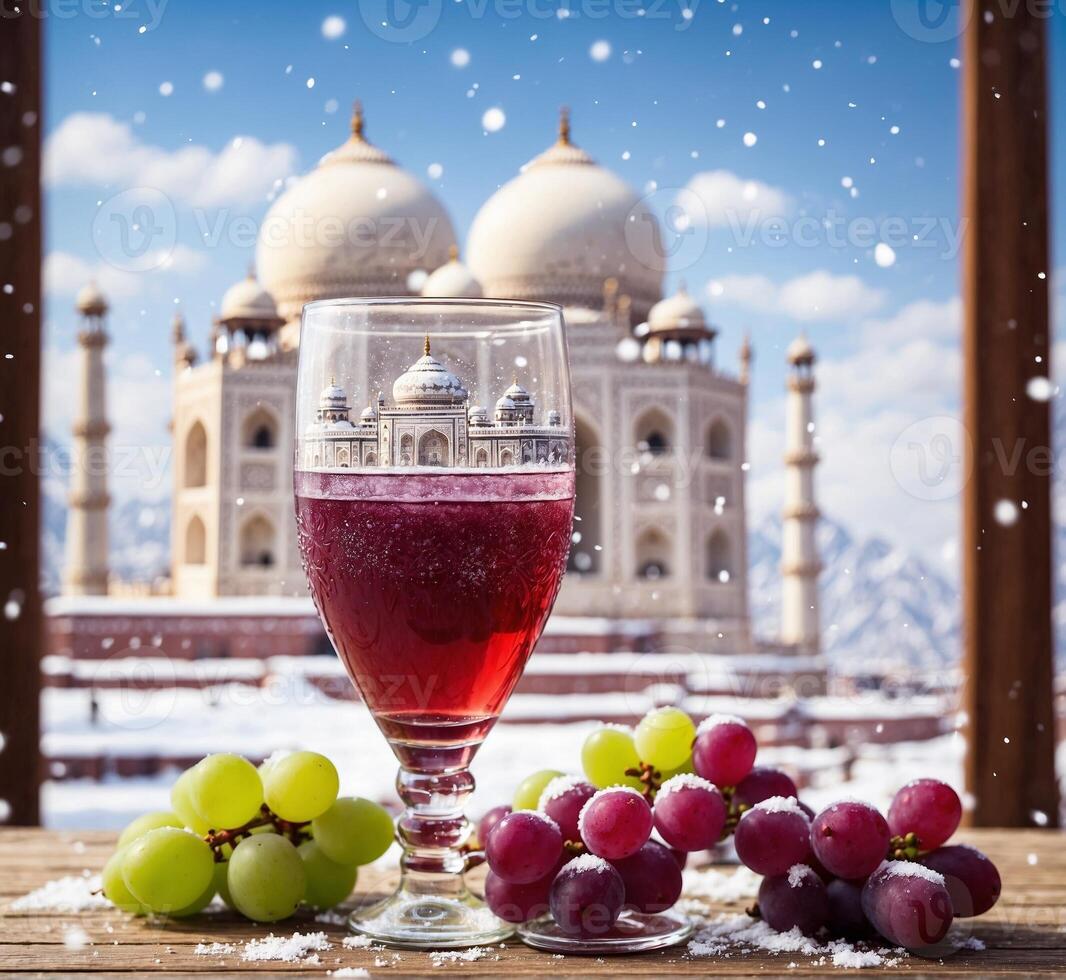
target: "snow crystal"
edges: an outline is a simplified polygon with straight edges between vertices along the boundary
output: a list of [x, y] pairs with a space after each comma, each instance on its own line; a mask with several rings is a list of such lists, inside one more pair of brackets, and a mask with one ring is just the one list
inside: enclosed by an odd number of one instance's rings
[[546, 814], [538, 810], [520, 810], [515, 812], [532, 817], [550, 825], [552, 827], [558, 830], [559, 828], [556, 821]]
[[738, 716], [724, 713], [717, 713], [709, 716], [702, 721], [697, 728], [697, 736], [706, 732], [719, 725], [730, 724], [735, 724], [747, 727], [746, 722]]
[[882, 873], [893, 876], [922, 878], [935, 884], [944, 885], [945, 881], [942, 874], [915, 862], [905, 861], [884, 862], [878, 870]]
[[324, 932], [306, 934], [294, 933], [291, 937], [277, 936], [271, 933], [263, 939], [251, 939], [242, 950], [241, 958], [245, 961], [272, 961], [297, 962], [309, 958], [309, 954], [327, 950], [333, 947]]
[[563, 775], [552, 779], [545, 787], [538, 800], [538, 810], [543, 809], [546, 803], [562, 796], [577, 786], [587, 785], [587, 781], [581, 777], [570, 775]]
[[63, 932], [63, 943], [66, 948], [73, 950], [80, 949], [92, 944], [91, 939], [87, 932], [82, 928], [78, 926], [67, 926]]
[[207, 956], [223, 956], [231, 954], [235, 952], [237, 947], [232, 944], [223, 942], [214, 942], [207, 944], [201, 942], [197, 944], [194, 950], [194, 955]]
[[684, 895], [724, 903], [739, 901], [756, 897], [762, 878], [742, 865], [734, 872], [724, 872], [712, 868], [704, 869], [687, 869], [683, 872]]
[[332, 971], [327, 971], [328, 975], [336, 977], [370, 977], [369, 971], [365, 968], [345, 967], [340, 969]]
[[364, 948], [368, 948], [373, 944], [373, 940], [369, 937], [364, 935], [355, 935], [345, 937], [342, 941], [343, 946], [350, 949]]
[[798, 800], [794, 797], [775, 796], [766, 799], [756, 804], [744, 813], [743, 817], [756, 810], [771, 813], [795, 813], [808, 820], [807, 814], [799, 805]]
[[563, 866], [560, 873], [563, 871], [571, 871], [575, 873], [587, 871], [592, 871], [603, 872], [610, 869], [611, 865], [603, 858], [590, 853], [586, 853], [576, 857]]
[[805, 878], [816, 875], [812, 868], [807, 865], [798, 862], [787, 871], [789, 887], [796, 888], [800, 887]]
[[111, 907], [111, 903], [103, 896], [100, 875], [91, 875], [78, 877], [70, 876], [48, 882], [39, 888], [15, 900], [9, 907], [11, 911], [41, 911], [74, 912]]
[[482, 959], [489, 955], [491, 951], [483, 947], [473, 947], [465, 950], [443, 951], [434, 951], [429, 954], [435, 966], [439, 967], [449, 962], [474, 962]]
[[662, 784], [656, 795], [656, 800], [659, 801], [672, 792], [682, 789], [699, 789], [717, 792], [717, 788], [709, 781], [697, 775], [688, 773], [683, 773], [671, 777]]

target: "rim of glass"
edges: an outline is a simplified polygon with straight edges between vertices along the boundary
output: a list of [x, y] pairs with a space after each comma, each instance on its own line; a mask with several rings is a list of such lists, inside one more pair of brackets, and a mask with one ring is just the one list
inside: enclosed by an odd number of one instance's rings
[[308, 302], [302, 308], [302, 314], [322, 308], [353, 306], [451, 306], [497, 308], [509, 308], [555, 314], [562, 314], [563, 306], [548, 302], [504, 299], [496, 298], [473, 298], [445, 297], [441, 298], [425, 297], [397, 297], [355, 297], [324, 299]]

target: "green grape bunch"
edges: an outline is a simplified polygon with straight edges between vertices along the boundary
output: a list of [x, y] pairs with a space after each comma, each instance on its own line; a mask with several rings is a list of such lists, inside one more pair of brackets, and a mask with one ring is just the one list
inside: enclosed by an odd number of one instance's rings
[[257, 922], [275, 922], [291, 916], [300, 906], [318, 910], [331, 908], [347, 899], [356, 885], [359, 866], [374, 862], [387, 851], [394, 837], [393, 819], [385, 809], [368, 799], [339, 796], [339, 776], [331, 760], [317, 752], [299, 751], [273, 757], [258, 767], [237, 754], [211, 754], [181, 774], [171, 789], [171, 810], [150, 812], [135, 819], [121, 832], [116, 849], [102, 871], [102, 892], [116, 907], [133, 915], [186, 917], [203, 911], [218, 895], [228, 907]]

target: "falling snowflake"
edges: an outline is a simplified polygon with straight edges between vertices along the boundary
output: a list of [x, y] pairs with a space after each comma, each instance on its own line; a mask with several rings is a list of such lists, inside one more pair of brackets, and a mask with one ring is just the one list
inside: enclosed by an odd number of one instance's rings
[[600, 62], [604, 62], [610, 58], [612, 51], [610, 43], [605, 40], [596, 40], [590, 47], [589, 54], [593, 61]]
[[334, 40], [339, 38], [346, 32], [347, 26], [345, 19], [338, 15], [331, 15], [324, 19], [321, 26], [321, 32], [324, 37], [329, 40]]
[[502, 129], [506, 122], [506, 116], [502, 108], [498, 107], [493, 107], [486, 110], [481, 119], [483, 129], [488, 132], [496, 132]]

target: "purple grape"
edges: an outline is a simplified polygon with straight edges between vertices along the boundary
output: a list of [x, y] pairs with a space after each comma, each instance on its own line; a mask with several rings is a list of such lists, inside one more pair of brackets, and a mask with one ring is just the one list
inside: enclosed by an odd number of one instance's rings
[[755, 737], [742, 719], [727, 715], [712, 715], [700, 724], [693, 747], [693, 766], [697, 774], [719, 786], [736, 786], [752, 769], [757, 750]]
[[682, 879], [681, 870], [670, 850], [659, 842], [648, 840], [637, 853], [627, 858], [612, 862], [622, 879], [625, 892], [625, 905], [642, 914], [651, 914], [664, 911], [676, 903], [682, 893]]
[[581, 840], [578, 828], [578, 820], [582, 807], [596, 792], [596, 788], [582, 779], [576, 777], [562, 776], [549, 782], [542, 793], [537, 807], [557, 823], [565, 841], [577, 842]]
[[534, 882], [548, 874], [557, 863], [563, 847], [563, 839], [558, 827], [550, 818], [536, 811], [522, 810], [504, 816], [491, 832], [486, 849], [486, 856], [490, 869], [502, 880], [511, 884], [525, 884]]
[[486, 902], [493, 913], [507, 922], [518, 923], [530, 920], [548, 912], [549, 908], [548, 897], [555, 874], [554, 868], [549, 874], [533, 882], [525, 884], [514, 884], [506, 882], [490, 870], [486, 876], [484, 893]]
[[550, 888], [549, 903], [552, 917], [561, 930], [570, 935], [593, 936], [602, 935], [612, 927], [621, 912], [625, 898], [625, 890], [622, 878], [618, 871], [602, 858], [585, 853], [564, 865], [555, 878]]
[[968, 845], [948, 845], [921, 857], [920, 863], [942, 875], [951, 900], [955, 916], [960, 918], [981, 915], [993, 907], [1001, 894], [1001, 879], [995, 864], [980, 851]]
[[829, 906], [829, 922], [831, 930], [839, 935], [856, 938], [866, 936], [872, 932], [872, 928], [862, 908], [862, 884], [842, 879], [834, 879], [826, 884], [826, 889]]
[[783, 932], [796, 928], [805, 935], [814, 935], [827, 924], [829, 917], [829, 905], [825, 885], [814, 871], [805, 865], [796, 864], [786, 874], [764, 877], [758, 892], [758, 907], [764, 921], [776, 931]]
[[917, 863], [904, 861], [891, 861], [884, 864], [871, 875], [863, 887], [862, 908], [867, 918], [880, 935], [890, 942], [913, 951], [927, 950], [942, 941], [952, 923], [953, 915], [951, 899], [940, 874]]
[[507, 815], [512, 812], [512, 807], [508, 805], [499, 805], [486, 812], [477, 825], [477, 837], [482, 849], [486, 848], [489, 835], [496, 825]]
[[666, 843], [682, 851], [688, 852], [708, 849], [720, 840], [727, 815], [727, 807], [719, 789], [706, 779], [690, 774], [682, 774], [667, 780], [658, 791], [653, 809], [655, 827]]
[[958, 827], [962, 816], [962, 804], [956, 792], [948, 784], [932, 779], [917, 779], [901, 788], [892, 801], [888, 813], [888, 822], [891, 834], [901, 836], [912, 832], [917, 836], [919, 849], [924, 852], [937, 849], [949, 839]]
[[757, 873], [768, 876], [783, 875], [794, 865], [804, 863], [810, 853], [810, 823], [794, 798], [771, 797], [743, 813], [734, 832], [734, 842], [737, 854], [742, 863]]
[[736, 785], [733, 800], [735, 805], [750, 807], [764, 800], [775, 796], [788, 797], [797, 797], [798, 791], [792, 779], [782, 771], [768, 767], [755, 767]]
[[677, 848], [673, 847], [668, 847], [668, 849], [677, 864], [679, 869], [683, 871], [687, 865], [688, 853]]
[[649, 838], [653, 824], [652, 810], [644, 798], [637, 790], [626, 787], [611, 787], [599, 791], [587, 802], [580, 812], [579, 821], [580, 838], [592, 854], [611, 860], [618, 860], [636, 853]]
[[802, 801], [797, 800], [798, 805], [808, 818], [812, 822], [816, 814], [814, 810], [809, 805]]
[[867, 877], [885, 860], [890, 838], [887, 822], [877, 809], [871, 805], [860, 801], [841, 801], [826, 808], [817, 815], [811, 826], [811, 844], [815, 855], [827, 871], [838, 877], [856, 880]]

